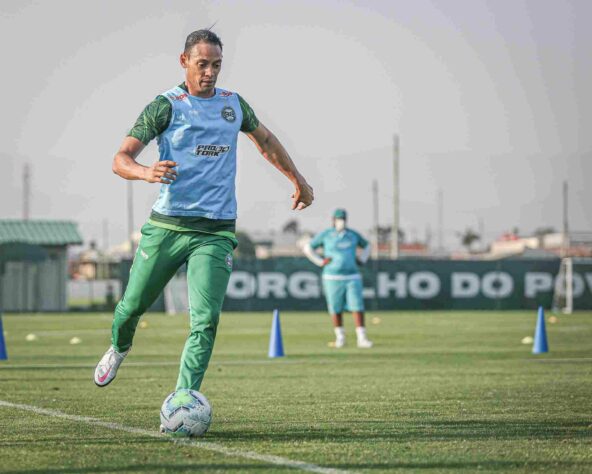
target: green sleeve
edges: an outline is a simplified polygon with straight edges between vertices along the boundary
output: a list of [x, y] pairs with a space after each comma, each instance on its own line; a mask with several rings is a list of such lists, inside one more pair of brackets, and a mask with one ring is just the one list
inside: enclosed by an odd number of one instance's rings
[[241, 96], [237, 94], [242, 112], [243, 116], [241, 127], [241, 132], [249, 133], [255, 130], [259, 125], [259, 121], [256, 116], [254, 111], [249, 105]]
[[172, 114], [172, 106], [168, 99], [163, 96], [158, 96], [149, 104], [145, 107], [127, 136], [133, 137], [139, 140], [145, 145], [166, 130], [170, 122]]

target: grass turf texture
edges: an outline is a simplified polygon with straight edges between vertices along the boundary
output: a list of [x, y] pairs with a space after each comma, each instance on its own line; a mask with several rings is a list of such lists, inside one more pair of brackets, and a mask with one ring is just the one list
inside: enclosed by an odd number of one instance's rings
[[[355, 349], [352, 323], [346, 324], [349, 345], [340, 351], [326, 347], [332, 336], [328, 315], [317, 313], [282, 313], [282, 327], [287, 358], [267, 360], [267, 347], [272, 314], [251, 313], [223, 314], [212, 361], [202, 389], [214, 407], [214, 422], [205, 440], [235, 449], [273, 455], [339, 469], [372, 472], [402, 471], [455, 472], [592, 472], [592, 312], [560, 316], [557, 324], [546, 323], [551, 353], [534, 357], [520, 339], [535, 332], [536, 311], [528, 312], [453, 312], [373, 313], [382, 319], [379, 325], [367, 324], [376, 348], [369, 350]], [[111, 315], [4, 315], [9, 360], [0, 362], [0, 400], [36, 406], [154, 431], [158, 430], [160, 404], [176, 383], [178, 361], [188, 329], [187, 317], [152, 314], [143, 317], [149, 327], [137, 330], [134, 347], [111, 386], [100, 389], [92, 381], [94, 366], [108, 346]], [[64, 420], [0, 406], [0, 472], [151, 472], [297, 472], [292, 469], [254, 460], [218, 454], [192, 446], [179, 446], [161, 439]], [[39, 335], [37, 342], [24, 341], [29, 332]], [[73, 335], [82, 338], [81, 345], [68, 344]]]

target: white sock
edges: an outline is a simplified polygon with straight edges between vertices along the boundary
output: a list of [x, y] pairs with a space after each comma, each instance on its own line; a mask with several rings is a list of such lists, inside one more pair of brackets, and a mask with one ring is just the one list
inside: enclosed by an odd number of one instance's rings
[[356, 332], [358, 341], [359, 340], [366, 340], [366, 328], [364, 327], [356, 327]]
[[345, 339], [345, 331], [343, 326], [339, 326], [334, 328], [336, 339], [341, 340]]

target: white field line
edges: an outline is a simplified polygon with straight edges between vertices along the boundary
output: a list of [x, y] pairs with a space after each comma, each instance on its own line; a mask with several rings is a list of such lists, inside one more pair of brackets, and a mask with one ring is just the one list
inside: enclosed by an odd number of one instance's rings
[[217, 443], [187, 439], [174, 438], [162, 435], [160, 433], [139, 428], [125, 426], [117, 423], [107, 422], [94, 418], [69, 414], [54, 410], [0, 400], [0, 407], [12, 408], [31, 412], [37, 414], [83, 423], [108, 429], [146, 436], [172, 442], [176, 444], [198, 447], [198, 448], [222, 454], [226, 456], [250, 459], [270, 464], [302, 470], [302, 471], [326, 474], [345, 474], [353, 472], [330, 468], [325, 468], [317, 465], [278, 456], [261, 454], [251, 451], [247, 451], [230, 448]]

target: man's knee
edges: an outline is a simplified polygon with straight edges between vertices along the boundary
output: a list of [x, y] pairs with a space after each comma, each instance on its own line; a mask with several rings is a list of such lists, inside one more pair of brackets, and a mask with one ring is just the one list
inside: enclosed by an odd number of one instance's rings
[[203, 311], [195, 310], [190, 308], [190, 323], [191, 331], [194, 332], [213, 331], [215, 332], [218, 325], [220, 316], [220, 312], [214, 311]]
[[124, 297], [119, 303], [116, 308], [116, 311], [121, 314], [126, 316], [128, 318], [135, 318], [139, 317], [146, 312], [150, 305], [143, 301], [139, 298], [128, 298]]

